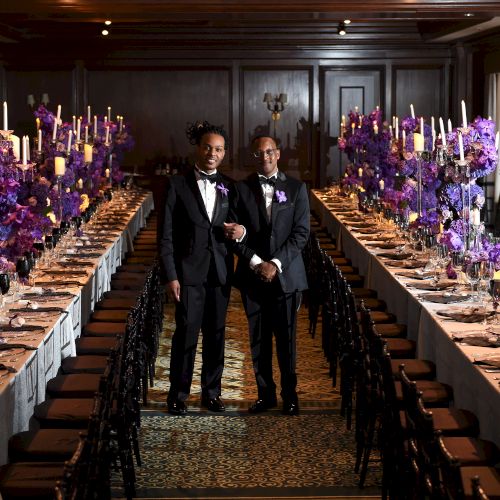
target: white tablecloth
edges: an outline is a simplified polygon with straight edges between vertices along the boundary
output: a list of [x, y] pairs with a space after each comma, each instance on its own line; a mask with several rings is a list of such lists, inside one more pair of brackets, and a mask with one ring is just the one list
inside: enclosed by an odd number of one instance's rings
[[[396, 275], [398, 269], [387, 267], [372, 247], [368, 247], [361, 241], [363, 235], [351, 231], [328, 206], [328, 198], [322, 190], [311, 190], [311, 209], [320, 216], [322, 224], [335, 236], [340, 247], [351, 260], [353, 265], [359, 268], [359, 273], [365, 277], [366, 286], [377, 290], [379, 298], [386, 301], [389, 311], [397, 315], [398, 322], [406, 324], [408, 328], [408, 337], [417, 341], [417, 354], [419, 358], [431, 360], [437, 364], [437, 380], [452, 385], [454, 392], [454, 406], [472, 411], [479, 418], [481, 437], [492, 440], [500, 447], [500, 388], [494, 374], [486, 372], [472, 363], [474, 356], [490, 354], [499, 351], [492, 348], [478, 347], [462, 345], [452, 340], [452, 333], [481, 328], [481, 325], [455, 322], [445, 320], [436, 315], [436, 311], [450, 306], [419, 300], [420, 291], [406, 287], [407, 279]], [[348, 206], [351, 200], [345, 199]]]
[[[122, 261], [127, 251], [132, 250], [132, 240], [145, 223], [146, 218], [153, 208], [153, 195], [149, 192], [137, 193], [131, 190], [130, 195], [139, 196], [137, 207], [133, 209], [123, 231], [116, 235], [108, 235], [112, 242], [104, 244], [100, 257], [95, 259], [95, 266], [82, 287], [68, 287], [67, 291], [73, 293], [74, 297], [52, 303], [44, 303], [43, 306], [58, 306], [64, 308], [65, 312], [54, 316], [53, 322], [45, 323], [46, 333], [29, 335], [30, 340], [19, 339], [19, 342], [35, 346], [37, 350], [27, 351], [21, 355], [15, 365], [17, 373], [0, 378], [0, 465], [7, 462], [7, 443], [11, 435], [29, 428], [34, 406], [45, 400], [45, 389], [47, 381], [56, 376], [62, 360], [67, 357], [75, 354], [75, 339], [80, 335], [82, 326], [88, 321], [95, 304], [105, 291], [109, 290], [111, 276]], [[29, 324], [37, 322], [29, 320]]]

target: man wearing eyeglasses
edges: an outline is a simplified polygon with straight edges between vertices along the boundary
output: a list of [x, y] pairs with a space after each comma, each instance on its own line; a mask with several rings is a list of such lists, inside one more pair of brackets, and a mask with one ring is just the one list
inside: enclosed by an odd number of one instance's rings
[[191, 125], [186, 132], [191, 144], [196, 145], [196, 165], [184, 173], [171, 177], [167, 190], [164, 228], [161, 243], [161, 255], [167, 279], [167, 293], [176, 306], [175, 313], [176, 327], [172, 340], [170, 367], [170, 386], [167, 398], [167, 410], [174, 415], [183, 415], [187, 413], [186, 401], [189, 396], [200, 329], [202, 333], [201, 405], [214, 412], [223, 412], [225, 407], [221, 397], [221, 381], [224, 359], [225, 323], [230, 291], [230, 279], [233, 269], [233, 256], [225, 237], [223, 224], [227, 217], [229, 208], [229, 197], [233, 189], [231, 180], [217, 171], [224, 158], [227, 145], [227, 135], [223, 128], [204, 122]]
[[235, 250], [239, 258], [235, 274], [234, 285], [240, 289], [248, 321], [254, 371], [258, 390], [258, 398], [248, 410], [252, 413], [259, 413], [277, 405], [276, 390], [272, 367], [273, 348], [272, 343], [274, 334], [276, 341], [276, 350], [281, 376], [281, 395], [283, 402], [283, 414], [296, 415], [300, 411], [296, 388], [297, 384], [296, 369], [296, 317], [301, 298], [301, 292], [308, 287], [302, 253], [309, 236], [309, 207], [307, 191], [305, 184], [286, 175], [277, 168], [280, 152], [274, 139], [270, 137], [257, 137], [252, 143], [252, 152], [257, 164], [257, 172], [252, 174], [245, 180], [237, 183], [234, 205], [230, 210], [230, 218], [233, 222], [225, 225], [226, 237], [236, 241]]

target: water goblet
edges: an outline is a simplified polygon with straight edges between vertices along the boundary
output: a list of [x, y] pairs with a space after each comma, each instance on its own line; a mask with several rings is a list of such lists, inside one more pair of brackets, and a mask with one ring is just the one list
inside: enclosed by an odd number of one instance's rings
[[4, 294], [5, 296], [8, 292], [10, 288], [10, 278], [8, 273], [1, 273], [0, 276], [0, 286], [1, 298], [0, 309], [2, 312], [2, 318], [5, 307], [5, 301]]
[[466, 277], [471, 287], [471, 300], [473, 301], [477, 299], [477, 297], [474, 293], [474, 288], [477, 283], [479, 283], [481, 276], [481, 263], [477, 261], [473, 261], [466, 264]]

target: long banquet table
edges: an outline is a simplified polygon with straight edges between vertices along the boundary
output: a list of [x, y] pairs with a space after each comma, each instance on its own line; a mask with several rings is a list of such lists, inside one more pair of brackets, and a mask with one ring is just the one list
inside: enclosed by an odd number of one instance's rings
[[[19, 334], [8, 330], [9, 326], [0, 327], [0, 336], [5, 340], [31, 346], [30, 350], [19, 349], [19, 354], [10, 356], [7, 351], [0, 351], [0, 362], [7, 359], [17, 372], [11, 373], [0, 370], [0, 465], [7, 462], [7, 445], [10, 435], [29, 429], [34, 406], [45, 399], [46, 382], [56, 375], [63, 359], [75, 354], [75, 339], [80, 335], [82, 327], [88, 320], [95, 304], [105, 291], [109, 290], [111, 277], [129, 250], [133, 250], [133, 238], [144, 225], [146, 218], [153, 208], [153, 197], [151, 192], [133, 189], [119, 191], [97, 216], [96, 220], [88, 229], [89, 237], [84, 234], [77, 247], [68, 249], [67, 261], [81, 259], [75, 270], [65, 268], [56, 272], [57, 262], [54, 266], [54, 275], [49, 268], [36, 281], [51, 282], [52, 289], [36, 287], [36, 291], [43, 294], [30, 300], [39, 301], [39, 308], [59, 308], [61, 312], [42, 312], [30, 311], [19, 313], [31, 327], [40, 326], [38, 330], [26, 331]], [[70, 294], [57, 296], [59, 290]], [[16, 303], [8, 304], [11, 308], [19, 307]], [[45, 290], [49, 296], [44, 298]]]
[[[406, 324], [408, 328], [408, 337], [417, 341], [417, 354], [419, 358], [431, 360], [437, 364], [437, 380], [452, 385], [454, 392], [454, 406], [472, 411], [480, 419], [480, 437], [491, 440], [500, 446], [500, 390], [498, 373], [489, 373], [473, 363], [474, 358], [496, 354], [498, 349], [490, 347], [480, 347], [461, 344], [452, 340], [452, 334], [487, 328], [479, 323], [462, 323], [441, 318], [435, 312], [455, 306], [430, 302], [423, 299], [425, 292], [409, 287], [410, 280], [398, 274], [402, 269], [390, 267], [378, 254], [383, 251], [372, 246], [368, 246], [364, 240], [365, 235], [350, 229], [342, 220], [345, 213], [336, 212], [332, 202], [335, 198], [326, 190], [311, 190], [311, 210], [320, 216], [322, 224], [337, 238], [337, 244], [359, 269], [359, 273], [365, 277], [366, 286], [377, 290], [378, 296], [386, 302], [389, 311], [397, 315], [398, 322]], [[348, 208], [352, 202], [348, 198], [337, 198], [336, 208], [340, 199]]]

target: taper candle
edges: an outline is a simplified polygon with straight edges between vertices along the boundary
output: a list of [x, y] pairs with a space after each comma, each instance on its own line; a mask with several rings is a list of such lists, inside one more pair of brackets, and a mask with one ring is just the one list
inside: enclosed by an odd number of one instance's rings
[[448, 133], [452, 133], [453, 129], [451, 119], [448, 119], [447, 126], [448, 124]]
[[395, 138], [398, 139], [399, 139], [399, 119], [396, 115], [395, 122]]
[[40, 129], [38, 129], [38, 137], [37, 150], [40, 154], [42, 150], [42, 130]]
[[85, 143], [88, 143], [88, 139], [89, 129], [88, 125], [85, 125], [85, 132], [84, 130], [85, 138]]
[[3, 130], [8, 130], [8, 106], [6, 101], [4, 101], [3, 104]]
[[412, 119], [415, 119], [415, 115], [414, 108], [413, 104], [410, 104], [410, 110]]
[[80, 141], [81, 127], [81, 119], [79, 118], [77, 119], [76, 136], [76, 140], [79, 141]]
[[91, 107], [89, 104], [87, 107], [87, 123], [90, 124], [91, 120]]
[[462, 117], [462, 124], [463, 128], [467, 128], [467, 124], [468, 124], [467, 120], [466, 109], [465, 101], [463, 100], [461, 101]]
[[445, 147], [446, 147], [446, 136], [444, 127], [444, 123], [442, 117], [440, 117], [439, 120], [440, 129], [442, 145]]
[[460, 131], [458, 134], [459, 145], [459, 149], [460, 161], [464, 161], [464, 150], [462, 134]]

